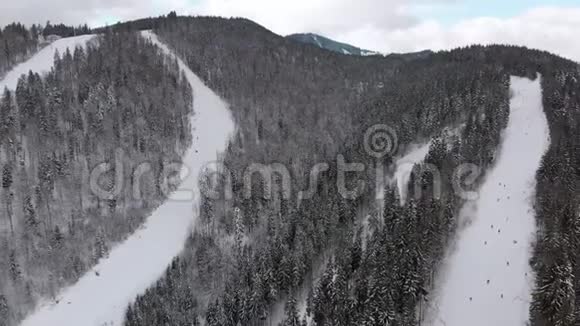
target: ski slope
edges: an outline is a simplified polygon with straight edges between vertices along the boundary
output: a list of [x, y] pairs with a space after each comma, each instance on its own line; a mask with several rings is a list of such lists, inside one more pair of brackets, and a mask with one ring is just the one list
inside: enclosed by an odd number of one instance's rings
[[[230, 135], [234, 130], [234, 124], [226, 104], [206, 86], [182, 61], [178, 60], [180, 66], [192, 87], [194, 95], [194, 115], [191, 122], [195, 150], [191, 147], [184, 156], [184, 163], [190, 172], [183, 180], [180, 189], [148, 218], [143, 228], [139, 229], [124, 242], [112, 250], [109, 256], [101, 261], [75, 284], [61, 293], [59, 303], [43, 306], [24, 321], [22, 326], [60, 326], [64, 325], [85, 326], [122, 325], [127, 306], [163, 275], [166, 268], [182, 249], [196, 219], [199, 194], [198, 183], [198, 175], [207, 163], [216, 161], [218, 152], [224, 150]], [[169, 56], [173, 56], [170, 50], [158, 40], [156, 36], [149, 32], [143, 32], [143, 36], [149, 38]]]
[[54, 55], [57, 50], [61, 55], [66, 52], [67, 47], [72, 54], [77, 45], [84, 47], [87, 45], [88, 41], [95, 37], [95, 35], [82, 35], [82, 36], [63, 38], [56, 41], [48, 45], [28, 60], [14, 67], [4, 78], [0, 83], [0, 92], [7, 88], [11, 90], [15, 90], [17, 86], [18, 80], [22, 74], [27, 74], [31, 71], [41, 74], [47, 73], [52, 69], [54, 62]]
[[401, 203], [402, 205], [406, 202], [408, 190], [408, 186], [413, 168], [417, 164], [422, 163], [425, 159], [429, 151], [430, 147], [430, 142], [428, 142], [419, 146], [414, 147], [405, 155], [401, 158], [396, 161], [396, 169], [394, 174], [394, 178], [397, 185], [398, 190]]
[[542, 94], [539, 76], [536, 81], [513, 77], [510, 84], [514, 96], [511, 100], [509, 122], [504, 132], [497, 163], [491, 169], [481, 188], [474, 207], [465, 206], [461, 218], [467, 221], [465, 229], [459, 231], [458, 241], [447, 262], [447, 270], [443, 271], [442, 281], [431, 315], [427, 320], [434, 326], [523, 326], [529, 323], [529, 308], [534, 279], [529, 262], [532, 251], [531, 247], [536, 229], [533, 201], [536, 187], [535, 176], [543, 157], [549, 146], [549, 129], [542, 105]]
[[425, 160], [430, 148], [431, 143], [430, 141], [426, 143], [415, 145], [411, 145], [408, 151], [402, 156], [397, 159], [394, 164], [395, 169], [392, 177], [388, 177], [384, 180], [378, 180], [377, 189], [376, 200], [379, 206], [379, 210], [382, 211], [384, 204], [384, 192], [385, 184], [396, 184], [401, 206], [405, 203], [407, 198], [408, 186], [413, 168], [416, 164], [420, 164]]

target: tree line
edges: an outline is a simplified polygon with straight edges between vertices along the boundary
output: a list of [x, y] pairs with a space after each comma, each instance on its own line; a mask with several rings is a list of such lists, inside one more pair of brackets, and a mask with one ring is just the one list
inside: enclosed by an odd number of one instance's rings
[[48, 21], [44, 27], [38, 24], [34, 24], [28, 27], [20, 23], [13, 23], [0, 28], [0, 78], [17, 64], [23, 62], [41, 49], [47, 42], [47, 38], [50, 36], [67, 37], [76, 36], [92, 33], [91, 29], [86, 24], [81, 26], [75, 27], [62, 24], [52, 24]]
[[[65, 286], [73, 283], [100, 259], [107, 255], [109, 248], [135, 230], [149, 213], [164, 200], [157, 177], [164, 165], [180, 159], [186, 149], [191, 146], [191, 131], [192, 97], [191, 88], [175, 62], [167, 59], [159, 49], [135, 33], [105, 33], [85, 48], [79, 47], [55, 55], [53, 69], [45, 76], [30, 72], [19, 79], [16, 90], [4, 90], [0, 99], [0, 171], [1, 175], [0, 240], [0, 325], [16, 325], [42, 297], [58, 305], [58, 292]], [[98, 182], [104, 190], [110, 190], [116, 186], [115, 174], [120, 167], [124, 186], [118, 197], [100, 197], [89, 188], [89, 177], [92, 169], [104, 162], [113, 163], [113, 170], [103, 174]], [[133, 171], [140, 163], [150, 163], [151, 171], [133, 181]], [[139, 184], [140, 197], [133, 196], [133, 184]]]
[[[531, 307], [532, 325], [573, 325], [578, 321], [578, 249], [579, 116], [577, 64], [545, 52], [510, 46], [475, 46], [439, 53], [403, 64], [391, 58], [356, 58], [342, 56], [285, 41], [252, 22], [242, 19], [223, 19], [204, 17], [180, 17], [160, 22], [156, 32], [180, 54], [200, 77], [229, 102], [240, 130], [227, 150], [225, 163], [238, 172], [252, 162], [281, 162], [293, 167], [294, 186], [304, 186], [306, 172], [313, 162], [341, 153], [351, 161], [371, 163], [360, 141], [367, 127], [385, 121], [396, 127], [403, 148], [418, 140], [431, 139], [433, 143], [426, 161], [439, 167], [445, 181], [458, 162], [476, 163], [486, 171], [494, 162], [501, 135], [509, 116], [509, 75], [533, 78], [541, 72], [545, 111], [549, 121], [552, 142], [537, 177], [536, 211], [540, 228], [531, 265], [538, 276]], [[332, 169], [312, 201], [287, 200], [279, 196], [267, 202], [260, 195], [248, 200], [238, 194], [232, 202], [203, 199], [200, 222], [182, 254], [167, 271], [166, 276], [127, 310], [127, 325], [205, 323], [209, 325], [304, 325], [405, 325], [420, 324], [425, 301], [430, 298], [434, 276], [456, 228], [458, 209], [464, 204], [453, 195], [450, 184], [443, 184], [442, 199], [435, 200], [427, 195], [400, 206], [395, 190], [387, 187], [384, 209], [372, 205], [370, 194], [355, 201], [344, 200], [331, 188], [336, 178]], [[432, 194], [431, 176], [420, 173], [421, 166], [415, 167], [424, 194]], [[360, 220], [371, 211], [371, 232], [363, 237]], [[449, 127], [459, 129], [459, 135], [451, 138], [442, 131]], [[275, 316], [280, 302], [286, 302], [285, 317]], [[240, 192], [239, 174], [234, 173], [234, 189]], [[321, 265], [322, 275], [314, 278], [314, 265]], [[305, 302], [300, 301], [305, 288], [307, 293]], [[263, 180], [255, 180], [259, 190]], [[473, 187], [485, 177], [483, 173]]]
[[[336, 54], [286, 40], [247, 20], [200, 17], [190, 18], [179, 17], [175, 20], [161, 21], [156, 32], [182, 56], [199, 76], [229, 102], [239, 129], [226, 152], [225, 163], [233, 172], [234, 201], [228, 202], [206, 198], [202, 202], [199, 222], [183, 253], [168, 270], [165, 277], [128, 309], [127, 325], [178, 325], [195, 322], [211, 325], [302, 325], [306, 305], [307, 319], [319, 325], [382, 325], [386, 322], [403, 325], [419, 320], [415, 309], [431, 290], [433, 276], [455, 228], [455, 216], [462, 203], [454, 197], [450, 181], [443, 185], [443, 197], [439, 202], [428, 196], [410, 201], [401, 207], [393, 189], [388, 189], [383, 211], [373, 202], [373, 188], [356, 200], [346, 200], [335, 190], [337, 167], [332, 165], [312, 200], [285, 199], [275, 190], [273, 200], [265, 200], [260, 192], [265, 180], [255, 179], [254, 197], [247, 199], [242, 196], [242, 173], [249, 164], [279, 162], [291, 168], [294, 189], [306, 189], [309, 169], [315, 162], [333, 162], [340, 153], [350, 162], [365, 162], [370, 167], [376, 162], [365, 152], [362, 140], [367, 128], [379, 122], [386, 122], [396, 128], [402, 150], [419, 140], [434, 139], [427, 162], [440, 167], [446, 181], [459, 162], [472, 162], [484, 168], [494, 163], [494, 154], [509, 115], [509, 76], [498, 63], [474, 65], [472, 60], [460, 60], [457, 53], [443, 53], [409, 62], [393, 58], [360, 58]], [[372, 230], [363, 243], [361, 221], [369, 211], [373, 215]], [[425, 194], [430, 194], [430, 175], [419, 181]], [[449, 137], [444, 131], [448, 127], [460, 129], [459, 136]], [[275, 315], [280, 302], [286, 303], [286, 316]], [[362, 176], [369, 185], [374, 183], [372, 169]], [[322, 266], [322, 277], [314, 277], [314, 265]], [[309, 293], [307, 303], [298, 302], [305, 288]], [[392, 158], [384, 158], [385, 167], [392, 163]], [[355, 179], [347, 183], [353, 189]]]

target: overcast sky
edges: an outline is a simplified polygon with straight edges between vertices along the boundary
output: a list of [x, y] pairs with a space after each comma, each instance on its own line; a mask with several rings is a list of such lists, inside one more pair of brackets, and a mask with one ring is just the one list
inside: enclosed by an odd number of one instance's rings
[[282, 35], [298, 32], [314, 32], [361, 47], [386, 53], [415, 51], [425, 49], [445, 49], [477, 43], [509, 43], [543, 49], [580, 61], [580, 2], [576, 0], [422, 0], [199, 0], [55, 0], [48, 2], [41, 0], [3, 1], [0, 17], [0, 26], [16, 20], [28, 24], [50, 21], [71, 24], [87, 23], [93, 27], [122, 20], [165, 14], [172, 10], [189, 15], [207, 14], [223, 16], [240, 16], [249, 18]]

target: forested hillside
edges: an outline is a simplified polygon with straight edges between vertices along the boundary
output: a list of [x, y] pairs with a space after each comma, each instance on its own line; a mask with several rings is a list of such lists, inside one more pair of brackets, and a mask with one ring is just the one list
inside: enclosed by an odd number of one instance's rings
[[91, 33], [91, 29], [89, 28], [87, 24], [75, 27], [76, 26], [69, 26], [61, 23], [59, 24], [52, 24], [48, 21], [42, 29], [42, 36], [47, 37], [54, 35], [61, 37], [69, 37], [82, 35]]
[[2, 78], [6, 72], [16, 64], [21, 62], [26, 59], [37, 51], [39, 47], [39, 41], [40, 31], [38, 26], [34, 25], [29, 29], [18, 23], [14, 23], [1, 28], [0, 26], [0, 78]]
[[19, 23], [13, 23], [3, 27], [0, 26], [0, 78], [15, 65], [22, 62], [30, 57], [40, 49], [51, 42], [50, 37], [66, 37], [87, 34], [91, 32], [87, 25], [76, 27], [60, 24], [52, 25], [49, 21], [44, 27], [34, 24], [29, 28]]
[[[410, 325], [420, 318], [420, 302], [428, 299], [435, 273], [455, 231], [457, 212], [463, 202], [451, 190], [451, 173], [459, 163], [471, 162], [482, 168], [483, 174], [470, 186], [477, 187], [494, 161], [500, 136], [508, 120], [509, 75], [536, 77], [537, 71], [543, 75], [545, 109], [552, 129], [552, 146], [538, 175], [539, 222], [542, 226], [533, 267], [540, 273], [533, 306], [533, 325], [569, 325], [574, 318], [575, 288], [564, 288], [574, 279], [577, 253], [573, 246], [578, 236], [562, 224], [578, 220], [578, 194], [578, 162], [578, 65], [545, 53], [517, 47], [474, 47], [436, 54], [406, 63], [398, 58], [363, 58], [349, 57], [290, 42], [245, 19], [179, 18], [156, 22], [156, 32], [186, 60], [191, 68], [230, 103], [240, 131], [228, 150], [225, 164], [233, 171], [234, 201], [203, 199], [202, 218], [183, 255], [174, 261], [163, 279], [127, 311], [127, 325], [172, 325], [204, 321], [211, 325], [266, 325], [280, 320], [274, 309], [280, 301], [287, 302], [284, 325], [301, 325], [301, 304], [296, 299], [305, 288], [311, 293], [307, 302], [307, 319], [317, 325]], [[441, 198], [433, 198], [430, 174], [415, 168], [424, 195], [400, 206], [395, 189], [387, 187], [383, 212], [373, 204], [374, 158], [369, 156], [361, 143], [366, 129], [378, 123], [387, 123], [397, 130], [401, 151], [411, 144], [430, 139], [433, 143], [425, 162], [438, 167], [444, 180]], [[330, 162], [330, 168], [311, 200], [299, 200], [295, 194], [286, 198], [277, 190], [270, 200], [260, 194], [260, 179], [251, 200], [243, 197], [242, 180], [244, 169], [253, 163], [282, 163], [291, 168], [292, 189], [307, 189], [309, 169], [317, 162]], [[336, 192], [336, 154], [343, 154], [348, 162], [366, 162], [367, 187], [363, 197], [347, 201]], [[373, 216], [373, 228], [363, 244], [360, 220], [369, 210]], [[315, 265], [325, 270], [318, 283], [312, 284]], [[559, 156], [565, 157], [566, 170], [553, 167]], [[562, 201], [547, 200], [548, 194], [562, 193]], [[557, 256], [545, 253], [556, 245], [561, 250]], [[557, 213], [567, 206], [568, 218]], [[558, 181], [566, 177], [566, 187], [557, 186]], [[388, 166], [392, 158], [386, 157], [383, 163]], [[456, 130], [455, 137], [444, 130]]]
[[320, 47], [320, 48], [336, 52], [337, 53], [348, 55], [380, 55], [379, 53], [367, 50], [362, 49], [348, 44], [335, 41], [317, 34], [308, 33], [306, 34], [293, 34], [286, 36], [286, 38], [300, 42]]
[[[44, 77], [32, 72], [21, 77], [15, 90], [3, 90], [0, 105], [1, 218], [0, 223], [0, 325], [14, 325], [40, 300], [49, 304], [59, 304], [58, 293], [62, 287], [75, 281], [90, 267], [107, 254], [109, 248], [135, 230], [143, 220], [167, 195], [160, 190], [159, 177], [164, 164], [179, 160], [183, 152], [192, 143], [189, 122], [192, 99], [189, 84], [183, 81], [175, 62], [168, 62], [158, 49], [134, 33], [105, 33], [85, 49], [80, 47], [55, 55], [53, 70]], [[110, 163], [112, 168], [107, 171], [102, 163]]]
[[[477, 190], [495, 164], [510, 115], [510, 75], [542, 80], [543, 105], [550, 129], [550, 146], [537, 173], [536, 199], [532, 197], [538, 228], [531, 265], [536, 275], [530, 322], [531, 326], [580, 325], [580, 69], [578, 64], [545, 52], [510, 46], [475, 46], [437, 53], [367, 57], [345, 56], [281, 37], [244, 18], [179, 17], [173, 12], [166, 17], [148, 18], [100, 29], [97, 43], [56, 55], [54, 69], [44, 77], [31, 72], [20, 79], [17, 89], [2, 91], [0, 111], [0, 326], [16, 324], [40, 299], [59, 305], [58, 290], [74, 281], [129, 233], [164, 199], [158, 176], [166, 163], [177, 160], [192, 142], [188, 117], [191, 113], [191, 90], [173, 61], [167, 60], [155, 46], [132, 32], [150, 28], [185, 61], [192, 71], [229, 104], [237, 130], [225, 153], [217, 184], [221, 197], [204, 192], [195, 226], [180, 257], [175, 258], [161, 279], [127, 308], [125, 325], [293, 326], [418, 325], [424, 321], [426, 306], [434, 300], [435, 281], [461, 227], [460, 212], [466, 201], [455, 189]], [[404, 201], [394, 183], [376, 181], [378, 174], [392, 175], [395, 161], [417, 145], [430, 144], [425, 160], [414, 167]], [[34, 33], [16, 25], [7, 29], [17, 57], [0, 52], [0, 73], [35, 52]], [[391, 150], [379, 155], [368, 149], [367, 132], [379, 123], [391, 127]], [[104, 193], [95, 192], [90, 173], [103, 168], [103, 161], [114, 165], [95, 182]], [[342, 176], [343, 163], [362, 163], [365, 169]], [[456, 174], [458, 166], [467, 163], [477, 166], [479, 174]], [[250, 189], [246, 181], [247, 172], [258, 165], [272, 173], [250, 175]], [[200, 189], [211, 186], [212, 174], [202, 175]], [[320, 163], [327, 163], [316, 180], [312, 178]], [[65, 34], [72, 30], [58, 25], [51, 27]], [[376, 202], [376, 192], [384, 191], [383, 203]], [[312, 196], [299, 193], [312, 188]], [[123, 184], [116, 196], [108, 195]], [[342, 184], [352, 192], [345, 196]]]
[[[135, 311], [128, 312], [128, 324], [133, 317], [138, 323], [180, 323], [200, 311], [211, 325], [267, 324], [271, 321], [271, 308], [279, 300], [293, 299], [299, 289], [308, 286], [312, 263], [320, 260], [329, 251], [333, 257], [329, 271], [343, 263], [353, 267], [340, 271], [345, 281], [359, 275], [372, 276], [372, 270], [383, 273], [386, 267], [376, 259], [353, 275], [361, 263], [360, 240], [357, 211], [370, 201], [372, 189], [357, 200], [344, 200], [336, 190], [336, 154], [344, 154], [348, 161], [373, 162], [359, 142], [366, 128], [384, 120], [397, 128], [402, 148], [423, 139], [434, 137], [438, 139], [429, 160], [434, 163], [445, 162], [451, 169], [459, 154], [486, 165], [490, 154], [480, 150], [480, 139], [486, 139], [487, 148], [493, 152], [498, 142], [499, 132], [506, 119], [507, 81], [490, 67], [478, 74], [467, 62], [436, 66], [427, 61], [407, 67], [396, 60], [346, 57], [287, 41], [248, 21], [201, 18], [180, 21], [160, 29], [158, 33], [184, 55], [192, 67], [230, 102], [237, 122], [241, 129], [236, 144], [232, 144], [225, 163], [235, 172], [234, 189], [240, 189], [232, 203], [205, 202], [204, 223], [190, 242], [189, 249], [168, 272], [167, 280], [161, 281], [151, 294], [139, 300]], [[393, 214], [403, 222], [405, 213], [417, 222], [402, 234], [399, 228], [380, 228], [385, 237], [392, 233], [405, 238], [403, 244], [422, 242], [427, 259], [415, 263], [416, 271], [411, 270], [401, 273], [398, 267], [386, 274], [399, 280], [394, 284], [385, 278], [371, 291], [377, 291], [388, 283], [397, 294], [393, 299], [397, 306], [382, 306], [384, 312], [403, 322], [411, 320], [419, 291], [428, 286], [429, 268], [438, 260], [453, 229], [454, 198], [448, 194], [440, 204], [426, 197]], [[297, 197], [266, 201], [255, 195], [250, 201], [242, 198], [240, 183], [243, 169], [253, 162], [281, 162], [292, 168], [293, 189], [306, 189], [307, 169], [317, 162], [330, 162], [331, 170], [313, 199], [298, 203]], [[377, 317], [361, 310], [359, 316], [320, 294], [317, 300], [325, 304], [309, 308], [318, 324], [344, 322], [349, 323]], [[453, 149], [445, 152], [442, 137], [444, 127], [455, 127], [468, 120], [463, 112], [468, 109], [489, 116], [488, 120], [472, 119], [464, 130], [467, 141]], [[173, 300], [162, 299], [175, 287], [189, 289], [199, 302], [179, 296]], [[387, 245], [369, 246], [367, 253], [390, 260], [389, 255], [379, 256], [378, 250], [390, 250]], [[408, 249], [398, 261], [416, 262], [418, 251]], [[456, 70], [463, 73], [450, 80], [441, 80], [434, 89], [432, 81], [448, 74]], [[382, 302], [369, 301], [361, 307], [380, 313]], [[399, 202], [387, 195], [387, 209], [395, 210]], [[440, 218], [428, 220], [414, 211], [428, 211]], [[237, 239], [248, 238], [244, 245], [225, 242], [228, 236]], [[337, 256], [333, 253], [354, 253], [356, 262]], [[404, 293], [402, 286], [414, 278], [414, 289]], [[149, 306], [164, 307], [161, 316], [158, 311], [144, 308]], [[331, 296], [344, 303], [350, 293], [346, 290], [345, 297]], [[370, 168], [367, 184], [372, 185]], [[240, 214], [232, 213], [235, 208], [240, 208]], [[386, 300], [375, 294], [374, 300]], [[181, 299], [191, 304], [180, 304]], [[288, 312], [293, 315], [291, 303]]]

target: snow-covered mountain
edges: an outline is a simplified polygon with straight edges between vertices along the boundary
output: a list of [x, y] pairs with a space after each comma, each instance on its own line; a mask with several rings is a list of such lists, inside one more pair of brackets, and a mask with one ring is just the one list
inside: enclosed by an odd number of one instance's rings
[[[201, 194], [198, 185], [202, 170], [218, 158], [216, 154], [223, 150], [234, 127], [227, 105], [216, 95], [189, 69], [185, 63], [178, 59], [178, 63], [193, 91], [195, 99], [191, 124], [191, 132], [195, 139], [194, 145], [185, 154], [181, 173], [185, 176], [178, 190], [148, 218], [143, 227], [122, 243], [74, 285], [59, 294], [57, 301], [48, 303], [24, 321], [22, 326], [93, 325], [106, 325], [115, 326], [123, 324], [126, 307], [134, 301], [138, 294], [142, 294], [157, 280], [172, 260], [183, 248], [186, 239], [198, 217], [196, 211]], [[143, 32], [143, 36], [161, 48], [163, 52], [170, 60], [176, 60], [175, 54], [161, 42], [151, 32]], [[215, 133], [214, 128], [221, 130], [219, 134]]]
[[[2, 66], [10, 70], [0, 84], [7, 87], [0, 100], [0, 325], [206, 325], [210, 326], [267, 325], [496, 325], [500, 326], [573, 325], [580, 320], [580, 263], [580, 170], [580, 75], [577, 64], [549, 53], [512, 46], [475, 46], [450, 51], [379, 55], [312, 34], [280, 36], [244, 18], [181, 17], [173, 13], [166, 17], [148, 18], [95, 30], [100, 34], [57, 40], [18, 66], [19, 60], [4, 60]], [[22, 59], [35, 44], [26, 44], [20, 51]]]
[[311, 33], [299, 33], [286, 36], [286, 38], [303, 43], [314, 45], [320, 48], [338, 53], [347, 55], [366, 56], [383, 56], [405, 60], [410, 60], [423, 59], [434, 53], [430, 50], [418, 51], [420, 52], [400, 53], [394, 53], [384, 54], [379, 52], [362, 49], [345, 43], [339, 42], [317, 34]]
[[543, 157], [550, 146], [549, 128], [542, 103], [541, 82], [542, 78], [538, 77], [535, 81], [514, 77], [511, 81], [512, 98], [510, 104], [510, 118], [503, 137], [496, 165], [491, 169], [475, 201], [467, 203], [462, 209], [459, 218], [463, 226], [459, 228], [457, 242], [449, 251], [449, 256], [432, 305], [431, 326], [489, 325], [525, 325], [529, 322], [530, 306], [534, 285], [534, 274], [530, 264], [537, 231], [532, 199], [535, 195], [536, 187], [535, 178]]
[[320, 35], [312, 33], [299, 33], [286, 36], [286, 38], [300, 42], [317, 46], [321, 48], [343, 54], [350, 55], [368, 56], [373, 55], [381, 55], [380, 53], [363, 49], [344, 43], [338, 42]]
[[44, 74], [48, 72], [53, 68], [55, 55], [58, 54], [65, 54], [67, 50], [71, 52], [77, 47], [85, 47], [89, 41], [95, 37], [95, 35], [83, 35], [79, 36], [59, 39], [49, 44], [28, 60], [27, 61], [16, 66], [3, 77], [0, 81], [0, 89], [4, 90], [6, 88], [12, 91], [16, 90], [19, 78], [30, 71], [41, 74]]

